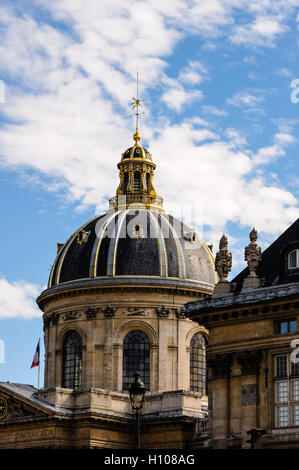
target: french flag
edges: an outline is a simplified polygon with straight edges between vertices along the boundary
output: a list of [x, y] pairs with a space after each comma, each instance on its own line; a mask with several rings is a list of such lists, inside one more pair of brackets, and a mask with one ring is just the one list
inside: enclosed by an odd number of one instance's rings
[[39, 366], [40, 354], [40, 347], [39, 340], [38, 342], [35, 353], [33, 359], [32, 363], [31, 368]]

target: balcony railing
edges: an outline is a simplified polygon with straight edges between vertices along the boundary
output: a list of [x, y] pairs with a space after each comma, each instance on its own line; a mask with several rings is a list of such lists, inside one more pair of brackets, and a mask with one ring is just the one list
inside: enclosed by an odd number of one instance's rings
[[126, 195], [122, 195], [113, 197], [109, 199], [109, 208], [113, 208], [117, 206], [127, 206], [131, 204], [135, 204], [137, 203], [147, 205], [163, 205], [163, 198], [159, 196], [152, 196], [144, 194], [128, 194]]

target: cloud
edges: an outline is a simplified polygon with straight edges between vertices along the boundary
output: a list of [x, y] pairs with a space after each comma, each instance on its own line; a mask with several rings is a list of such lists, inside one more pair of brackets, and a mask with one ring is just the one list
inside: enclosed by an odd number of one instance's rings
[[[131, 127], [128, 104], [135, 86], [136, 66], [139, 64], [141, 88], [146, 95], [151, 88], [171, 110], [180, 113], [183, 106], [202, 100], [203, 92], [195, 87], [209, 77], [209, 73], [200, 60], [185, 61], [176, 79], [167, 76], [167, 60], [180, 40], [191, 34], [203, 37], [206, 43], [223, 36], [231, 38], [235, 45], [242, 43], [251, 31], [255, 39], [250, 44], [254, 46], [272, 44], [285, 31], [284, 18], [266, 16], [271, 2], [263, 2], [263, 12], [258, 2], [230, 1], [225, 2], [214, 0], [210, 2], [190, 1], [186, 9], [186, 1], [160, 2], [153, 0], [143, 2], [116, 0], [89, 1], [88, 6], [81, 0], [47, 1], [36, 2], [52, 14], [48, 25], [28, 14], [17, 15], [12, 8], [1, 7], [2, 39], [0, 48], [1, 58], [0, 70], [14, 78], [14, 85], [7, 86], [7, 101], [2, 110], [6, 121], [0, 130], [0, 160], [9, 167], [23, 171], [33, 168], [41, 179], [46, 176], [49, 191], [63, 186], [70, 201], [77, 201], [81, 209], [94, 204], [99, 211], [107, 209], [107, 199], [113, 195], [118, 184], [116, 165], [121, 153], [134, 142], [127, 131]], [[142, 126], [142, 144], [146, 139], [158, 166], [156, 176], [158, 192], [167, 200], [187, 205], [191, 202], [203, 208], [204, 223], [216, 232], [222, 230], [230, 220], [243, 225], [253, 224], [256, 216], [261, 230], [276, 231], [293, 220], [298, 212], [296, 199], [286, 190], [267, 182], [267, 172], [256, 178], [256, 168], [282, 155], [287, 145], [291, 144], [290, 137], [279, 135], [291, 133], [279, 131], [271, 144], [253, 152], [245, 148], [247, 144], [244, 136], [232, 128], [219, 130], [217, 135], [211, 132], [211, 126], [199, 117], [189, 116], [188, 121], [177, 115], [174, 123], [148, 112], [147, 124]], [[248, 89], [239, 92], [227, 100], [228, 104], [245, 109], [255, 109], [264, 99], [261, 91]], [[235, 27], [235, 13], [240, 10], [251, 20], [243, 26], [244, 32]], [[213, 116], [226, 116], [227, 112], [214, 106], [204, 105], [202, 111]]]
[[293, 73], [288, 69], [284, 67], [280, 68], [276, 68], [275, 73], [280, 76], [287, 77], [292, 77], [293, 75]]
[[236, 26], [233, 33], [230, 38], [233, 43], [247, 47], [259, 46], [268, 47], [274, 47], [275, 40], [289, 29], [282, 21], [280, 17], [275, 17], [268, 15], [262, 15], [257, 17], [250, 23], [242, 25]]
[[[150, 147], [158, 167], [156, 178], [156, 186], [163, 197], [165, 196], [167, 210], [171, 210], [170, 201], [178, 206], [186, 207], [191, 204], [194, 208], [193, 223], [197, 220], [215, 233], [223, 231], [229, 220], [242, 226], [254, 225], [261, 231], [272, 233], [277, 233], [296, 219], [299, 215], [296, 198], [288, 191], [278, 185], [267, 183], [266, 177], [261, 174], [257, 176], [256, 171], [260, 162], [255, 159], [251, 152], [245, 149], [246, 139], [234, 129], [228, 129], [226, 133], [228, 138], [206, 142], [206, 136], [198, 133], [190, 124], [183, 124], [164, 128], [156, 139], [152, 141]], [[162, 158], [157, 161], [159, 155], [171, 155], [171, 166], [168, 159]], [[275, 138], [276, 145], [282, 145], [282, 138]], [[176, 216], [185, 216], [177, 212]]]
[[189, 62], [188, 66], [183, 68], [180, 72], [178, 79], [181, 83], [182, 82], [189, 84], [194, 85], [201, 83], [202, 81], [207, 79], [207, 68], [204, 66], [198, 61], [189, 61]]
[[35, 300], [42, 290], [41, 286], [29, 283], [22, 280], [9, 283], [3, 276], [0, 280], [0, 319], [17, 318], [29, 319], [36, 318], [41, 318], [41, 313], [36, 304]]
[[169, 108], [174, 110], [178, 112], [182, 112], [183, 105], [186, 106], [191, 103], [201, 100], [203, 96], [201, 90], [189, 91], [186, 90], [182, 87], [178, 85], [175, 87], [171, 88], [162, 95], [162, 101], [164, 101]]
[[225, 134], [229, 140], [232, 146], [237, 147], [243, 147], [247, 145], [247, 141], [244, 135], [238, 130], [234, 128], [228, 128], [227, 130], [226, 128]]
[[240, 108], [251, 108], [255, 107], [263, 101], [264, 101], [264, 97], [261, 95], [261, 91], [259, 90], [254, 90], [248, 89], [250, 90], [243, 90], [235, 93], [232, 97], [233, 98], [227, 98], [226, 103]]
[[260, 148], [253, 158], [255, 164], [259, 165], [263, 164], [267, 164], [271, 161], [281, 156], [284, 156], [286, 152], [286, 148], [291, 144], [297, 143], [297, 140], [292, 134], [284, 132], [280, 132], [275, 134], [273, 141], [274, 141], [273, 145]]
[[252, 56], [247, 56], [243, 58], [243, 61], [248, 64], [253, 65], [257, 65], [257, 61], [255, 57], [256, 56], [250, 55]]
[[217, 107], [209, 105], [203, 105], [202, 108], [203, 112], [209, 114], [216, 116], [223, 117], [227, 116], [228, 114], [225, 110], [217, 108]]

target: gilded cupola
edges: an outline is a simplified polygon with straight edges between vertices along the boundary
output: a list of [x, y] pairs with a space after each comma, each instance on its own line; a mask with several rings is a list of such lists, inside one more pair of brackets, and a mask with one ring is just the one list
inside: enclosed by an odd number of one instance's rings
[[154, 171], [157, 166], [153, 163], [151, 154], [147, 149], [141, 146], [139, 142], [141, 138], [137, 127], [133, 138], [136, 143], [122, 154], [121, 160], [118, 164], [120, 182], [116, 193], [116, 197], [110, 200], [110, 206], [117, 207], [120, 205], [136, 204], [143, 204], [147, 206], [152, 205], [158, 205], [162, 208], [163, 199], [157, 196], [153, 183]]

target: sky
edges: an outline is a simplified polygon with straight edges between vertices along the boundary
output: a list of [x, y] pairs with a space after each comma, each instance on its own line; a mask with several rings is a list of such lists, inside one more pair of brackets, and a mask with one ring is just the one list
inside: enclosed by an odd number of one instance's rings
[[140, 94], [143, 101], [143, 115], [140, 124], [141, 144], [150, 150], [156, 164], [155, 187], [164, 200], [164, 208], [196, 228], [207, 243], [213, 243], [215, 254], [222, 233], [227, 234], [233, 258], [231, 278], [244, 268], [244, 252], [252, 226], [257, 229], [262, 250], [299, 217], [298, 165], [299, 93], [298, 46], [299, 0], [138, 0], [20, 0], [11, 2], [2, 0], [0, 7], [0, 199], [1, 212], [0, 249], [0, 381], [37, 384], [37, 370], [30, 367], [38, 338], [43, 338], [42, 315], [34, 301], [47, 284], [49, 273], [56, 254], [56, 242], [63, 242], [85, 222], [106, 210], [109, 197], [114, 196], [118, 183], [117, 163], [123, 151], [132, 145], [135, 123], [129, 106], [136, 94], [136, 73], [138, 68]]

